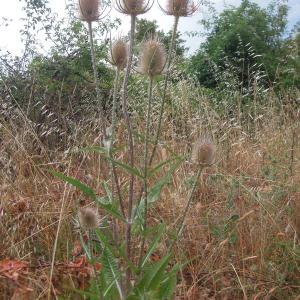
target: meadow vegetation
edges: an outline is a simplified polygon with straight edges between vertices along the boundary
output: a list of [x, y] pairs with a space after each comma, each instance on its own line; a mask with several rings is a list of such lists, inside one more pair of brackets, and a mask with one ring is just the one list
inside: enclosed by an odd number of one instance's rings
[[[174, 24], [169, 33], [159, 30], [156, 22], [141, 18], [152, 7], [152, 2], [137, 0], [120, 0], [110, 3], [91, 0], [67, 1], [68, 19], [60, 20], [53, 15], [46, 1], [27, 0], [23, 2], [26, 15], [26, 24], [22, 33], [25, 45], [24, 56], [16, 57], [1, 51], [0, 66], [0, 299], [251, 299], [298, 299], [300, 292], [300, 144], [300, 26], [287, 34], [288, 5], [283, 1], [274, 1], [265, 9], [247, 0], [243, 0], [238, 8], [229, 7], [218, 17], [202, 21], [207, 39], [193, 56], [187, 56], [182, 34], [178, 30], [179, 20], [196, 14], [206, 7], [213, 14], [213, 7], [207, 1], [171, 0], [161, 3], [162, 14], [174, 19]], [[110, 18], [110, 6], [120, 11], [131, 25], [129, 35], [110, 37], [110, 31], [120, 27], [120, 21]], [[53, 43], [46, 55], [42, 55], [34, 33], [37, 28]]]

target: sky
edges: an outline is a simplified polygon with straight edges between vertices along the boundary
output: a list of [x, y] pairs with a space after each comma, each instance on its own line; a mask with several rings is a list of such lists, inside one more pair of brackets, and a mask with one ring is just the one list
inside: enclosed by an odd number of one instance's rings
[[[20, 31], [22, 28], [22, 23], [21, 18], [24, 17], [24, 12], [22, 12], [22, 3], [25, 0], [11, 0], [1, 4], [0, 5], [0, 49], [6, 51], [6, 50], [16, 55], [20, 55], [22, 52], [22, 43], [20, 39]], [[183, 37], [186, 41], [186, 45], [189, 49], [190, 54], [195, 51], [203, 40], [201, 37], [192, 37], [187, 35], [186, 32], [195, 31], [199, 31], [200, 29], [199, 20], [208, 16], [208, 12], [200, 7], [200, 11], [191, 17], [180, 19], [179, 28], [183, 35]], [[165, 31], [169, 31], [171, 29], [173, 22], [173, 17], [164, 15], [159, 8], [156, 1], [151, 10], [146, 14], [141, 16], [150, 20], [157, 20], [159, 27]], [[300, 19], [300, 0], [288, 0], [288, 5], [290, 8], [288, 18], [290, 30]], [[49, 0], [50, 7], [52, 8], [53, 12], [57, 13], [58, 17], [62, 18], [66, 15], [65, 8], [65, 0]], [[214, 6], [219, 14], [224, 8], [225, 8], [231, 5], [237, 6], [242, 2], [239, 0], [213, 0]], [[113, 9], [111, 13], [112, 15], [121, 19], [122, 23], [121, 29], [122, 33], [126, 33], [129, 29], [130, 18], [117, 12]], [[261, 6], [266, 7], [270, 2], [270, 0], [252, 0]], [[13, 21], [8, 24], [8, 26], [4, 27], [3, 17]], [[160, 0], [162, 6], [166, 0]]]

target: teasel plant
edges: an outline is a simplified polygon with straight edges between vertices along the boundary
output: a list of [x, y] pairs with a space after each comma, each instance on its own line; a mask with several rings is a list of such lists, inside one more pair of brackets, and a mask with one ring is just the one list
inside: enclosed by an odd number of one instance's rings
[[[162, 73], [165, 67], [166, 61], [166, 52], [162, 44], [157, 37], [152, 37], [145, 41], [142, 47], [140, 57], [140, 61], [139, 72], [144, 75], [148, 77], [149, 81], [148, 88], [148, 95], [146, 121], [146, 130], [144, 140], [144, 175], [143, 173], [144, 181], [143, 189], [144, 191], [144, 214], [143, 218], [144, 222], [143, 227], [143, 231], [145, 232], [147, 228], [148, 210], [148, 188], [147, 184], [148, 174], [148, 148], [150, 128], [151, 115], [152, 111], [153, 91], [153, 84], [154, 78]], [[145, 245], [145, 235], [143, 235], [142, 241], [140, 249], [141, 251], [139, 260], [141, 264], [143, 254], [143, 250]]]
[[[115, 189], [116, 187], [117, 196], [119, 200], [119, 204], [123, 217], [125, 217], [125, 210], [123, 200], [121, 193], [121, 189], [119, 185], [118, 176], [116, 171], [116, 167], [113, 159], [113, 155], [112, 150], [115, 140], [115, 135], [117, 116], [117, 108], [118, 104], [117, 102], [121, 72], [123, 72], [127, 64], [128, 58], [128, 47], [127, 43], [124, 38], [119, 37], [111, 43], [110, 52], [110, 56], [109, 61], [116, 69], [115, 73], [115, 77], [113, 89], [112, 109], [111, 120], [111, 124], [108, 137], [107, 135], [107, 141], [106, 141], [108, 153], [110, 159], [111, 175], [111, 187], [112, 199], [115, 195]], [[114, 222], [113, 230], [115, 239], [117, 238], [118, 231], [116, 227], [116, 223]]]
[[[168, 183], [172, 175], [185, 159], [173, 152], [171, 158], [150, 169], [150, 139], [150, 128], [152, 111], [154, 84], [157, 77], [164, 73], [171, 56], [170, 51], [167, 57], [165, 49], [156, 37], [150, 37], [142, 44], [137, 71], [148, 78], [148, 93], [146, 109], [147, 113], [144, 138], [144, 155], [141, 169], [135, 166], [135, 156], [133, 140], [133, 132], [128, 107], [128, 82], [133, 65], [133, 56], [135, 25], [137, 16], [148, 11], [153, 3], [142, 0], [118, 0], [116, 5], [118, 10], [131, 17], [131, 26], [128, 44], [123, 39], [117, 38], [111, 45], [110, 63], [115, 67], [116, 74], [113, 90], [113, 96], [111, 124], [105, 131], [103, 138], [104, 147], [96, 150], [110, 162], [111, 190], [106, 181], [102, 181], [105, 192], [101, 197], [91, 187], [76, 179], [59, 172], [51, 171], [52, 174], [75, 187], [97, 204], [97, 208], [103, 217], [99, 226], [98, 215], [91, 210], [80, 210], [78, 216], [82, 229], [90, 231], [90, 239], [86, 241], [81, 234], [81, 243], [89, 263], [93, 265], [100, 263], [102, 268], [91, 281], [90, 287], [85, 295], [83, 291], [80, 295], [95, 296], [94, 299], [172, 299], [177, 280], [177, 273], [181, 266], [176, 264], [170, 267], [171, 253], [169, 252], [156, 261], [151, 261], [151, 256], [161, 242], [162, 237], [166, 231], [166, 226], [162, 223], [149, 226], [149, 210], [148, 206], [159, 198], [163, 187]], [[119, 94], [121, 99], [124, 119], [127, 128], [129, 161], [125, 163], [115, 159], [115, 152], [114, 145], [115, 139], [117, 99]], [[91, 23], [98, 20], [100, 14], [85, 10], [81, 9], [82, 20]], [[128, 175], [125, 181], [128, 185], [125, 190], [120, 188], [116, 168], [124, 170]], [[161, 168], [166, 165], [170, 166], [167, 172], [150, 186], [150, 181]], [[142, 196], [134, 195], [134, 179], [140, 180], [143, 185]], [[188, 201], [188, 205], [182, 217], [183, 221], [192, 203], [193, 195], [197, 185], [196, 180]], [[122, 90], [119, 92], [120, 81], [123, 74]], [[177, 28], [176, 24], [174, 32], [173, 45]], [[86, 148], [85, 151], [95, 151], [92, 149]], [[99, 79], [95, 75], [95, 81]]]
[[214, 164], [215, 160], [215, 155], [216, 151], [214, 143], [212, 141], [210, 137], [204, 137], [200, 136], [195, 142], [192, 149], [191, 158], [191, 163], [197, 168], [197, 172], [194, 178], [191, 190], [190, 190], [185, 207], [179, 220], [179, 224], [176, 231], [175, 238], [170, 245], [169, 250], [170, 251], [172, 250], [176, 242], [180, 237], [182, 233], [186, 217], [192, 204], [199, 179], [204, 169]]
[[115, 75], [115, 79], [113, 89], [113, 98], [112, 109], [110, 137], [109, 149], [111, 153], [112, 146], [114, 142], [115, 136], [115, 132], [117, 113], [117, 100], [120, 77], [121, 72], [125, 69], [127, 64], [128, 58], [128, 46], [124, 38], [119, 37], [114, 41], [112, 42], [111, 47], [111, 51], [109, 61], [116, 69]]
[[163, 12], [167, 15], [173, 16], [174, 20], [172, 33], [171, 40], [169, 46], [168, 53], [166, 61], [166, 69], [164, 81], [163, 86], [162, 96], [160, 108], [156, 133], [154, 144], [150, 159], [150, 166], [154, 158], [157, 146], [159, 141], [164, 110], [167, 90], [168, 84], [170, 78], [171, 72], [171, 67], [173, 56], [174, 51], [176, 46], [176, 38], [178, 27], [180, 17], [189, 17], [193, 15], [197, 11], [199, 7], [199, 3], [195, 4], [194, 0], [167, 0], [167, 3], [165, 7], [161, 6], [158, 1], [159, 6]]
[[[132, 127], [130, 116], [128, 110], [128, 84], [131, 71], [132, 68], [133, 52], [135, 37], [136, 20], [138, 15], [144, 14], [150, 10], [153, 4], [153, 0], [116, 0], [116, 9], [121, 13], [130, 16], [131, 23], [130, 24], [129, 47], [128, 59], [123, 81], [122, 90], [122, 100], [123, 114], [127, 129], [128, 133], [129, 162], [131, 168], [134, 168], [134, 145]], [[131, 258], [131, 231], [133, 219], [133, 207], [134, 181], [135, 177], [134, 174], [131, 174], [129, 183], [128, 202], [127, 224], [126, 233], [126, 252], [129, 260]], [[128, 287], [130, 284], [131, 271], [128, 267], [126, 278], [127, 284]]]
[[92, 64], [96, 97], [99, 104], [100, 124], [102, 132], [103, 138], [106, 139], [106, 128], [104, 111], [101, 97], [100, 82], [97, 71], [97, 66], [95, 54], [95, 50], [93, 34], [93, 30], [92, 23], [98, 21], [106, 15], [106, 9], [102, 7], [100, 0], [78, 0], [79, 17], [82, 21], [87, 23], [88, 27], [88, 33], [90, 48]]

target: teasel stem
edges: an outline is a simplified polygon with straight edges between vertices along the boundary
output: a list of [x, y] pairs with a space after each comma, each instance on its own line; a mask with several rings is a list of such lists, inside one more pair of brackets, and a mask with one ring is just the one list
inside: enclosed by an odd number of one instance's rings
[[99, 295], [99, 299], [101, 300], [103, 299], [103, 295], [101, 290], [100, 287], [99, 277], [97, 276], [97, 272], [94, 261], [93, 247], [92, 243], [93, 241], [92, 234], [92, 230], [88, 230], [88, 248], [90, 252], [91, 264], [92, 265], [95, 276], [96, 283], [98, 295]]
[[[170, 68], [172, 59], [172, 55], [175, 45], [176, 35], [179, 21], [179, 17], [175, 16], [174, 24], [173, 27], [172, 36], [169, 48], [166, 64], [167, 71], [166, 72], [163, 89], [163, 93], [161, 103], [158, 122], [158, 125], [155, 137], [154, 144], [150, 158], [149, 162], [149, 166], [151, 165], [154, 158], [158, 143], [161, 130], [162, 117], [163, 117], [165, 101], [167, 88], [170, 75]], [[138, 197], [140, 203], [144, 190], [144, 186], [142, 186], [139, 192], [139, 196]]]
[[[112, 151], [113, 145], [115, 138], [116, 118], [117, 103], [117, 99], [118, 89], [120, 76], [120, 72], [117, 68], [116, 72], [114, 85], [113, 96], [112, 116], [112, 120], [111, 143], [109, 150], [109, 158], [113, 159]], [[114, 161], [112, 160], [111, 161], [112, 190], [112, 194], [114, 197], [114, 186], [113, 182], [115, 182], [115, 186], [116, 186], [119, 203], [123, 217], [125, 217], [125, 211], [122, 197], [117, 174]]]
[[294, 159], [295, 148], [296, 140], [296, 128], [294, 127], [292, 127], [292, 143], [290, 153], [291, 153], [290, 156], [290, 175], [293, 176], [294, 172], [293, 173]]
[[[119, 81], [120, 77], [120, 73], [119, 69], [116, 69], [116, 71], [113, 92], [113, 96], [112, 117], [111, 132], [109, 152], [109, 156], [111, 159], [110, 164], [111, 172], [110, 170], [111, 176], [111, 184], [112, 198], [114, 198], [115, 192], [115, 187], [118, 198], [119, 204], [123, 217], [125, 218], [125, 212], [124, 205], [121, 193], [121, 191], [118, 179], [118, 173], [117, 175], [115, 164], [113, 160], [113, 155], [112, 150], [115, 138], [115, 133], [117, 114], [116, 115], [117, 105], [117, 100]], [[116, 221], [114, 219], [113, 224], [113, 231], [115, 239], [116, 240], [118, 240], [118, 233]]]
[[[91, 55], [93, 71], [94, 75], [94, 81], [96, 93], [96, 99], [100, 105], [99, 110], [100, 108], [100, 125], [102, 133], [102, 139], [106, 139], [106, 129], [104, 119], [104, 115], [102, 103], [101, 99], [101, 95], [99, 85], [99, 81], [97, 71], [95, 53], [93, 35], [92, 22], [88, 20], [88, 29]], [[98, 179], [98, 184], [100, 184], [100, 177], [101, 161], [101, 157], [99, 157], [99, 161], [98, 166], [99, 170]], [[101, 144], [101, 139], [100, 141], [100, 146]]]
[[[111, 140], [112, 144], [113, 144], [115, 137], [116, 118], [117, 114], [116, 115], [117, 107], [117, 99], [118, 89], [120, 76], [120, 72], [117, 68], [116, 71], [114, 84], [113, 97], [112, 114], [112, 123]], [[110, 156], [112, 151], [111, 152], [112, 147], [110, 147]]]
[[[128, 83], [132, 65], [133, 54], [134, 40], [136, 21], [136, 16], [131, 14], [131, 25], [129, 47], [129, 53], [127, 65], [124, 77], [123, 86], [122, 102], [124, 119], [127, 127], [128, 135], [129, 157], [130, 162], [129, 163], [131, 167], [134, 167], [134, 153], [133, 136], [131, 122], [130, 117], [128, 111]], [[131, 175], [130, 177], [128, 197], [128, 214], [127, 221], [128, 221], [126, 229], [126, 248], [127, 256], [130, 261], [131, 257], [131, 236], [132, 218], [133, 198], [134, 176], [135, 175]], [[128, 289], [130, 286], [131, 271], [129, 267], [126, 272], [126, 283]]]
[[[144, 200], [144, 222], [143, 227], [144, 225], [143, 231], [145, 232], [147, 228], [148, 208], [148, 188], [147, 184], [148, 174], [148, 145], [150, 129], [151, 112], [152, 108], [153, 83], [153, 77], [149, 77], [148, 98], [148, 105], [147, 112], [146, 127], [146, 131], [144, 145]], [[145, 234], [142, 238], [141, 246], [140, 250], [139, 265], [141, 264], [143, 255], [143, 252], [145, 244]]]
[[172, 60], [172, 56], [175, 45], [177, 31], [179, 20], [179, 16], [175, 16], [172, 34], [172, 37], [170, 43], [167, 60], [166, 63], [166, 72], [163, 89], [163, 93], [161, 103], [158, 122], [158, 125], [153, 148], [149, 163], [150, 166], [154, 158], [158, 143], [161, 131], [161, 127], [164, 110], [166, 95], [168, 84], [168, 83], [170, 76], [170, 68]]
[[96, 65], [95, 53], [93, 37], [92, 24], [92, 23], [90, 20], [88, 23], [89, 39], [91, 51], [92, 64], [94, 76], [94, 81], [96, 93], [97, 101], [99, 102], [100, 106], [100, 124], [102, 131], [103, 137], [105, 140], [106, 136], [106, 130], [105, 126], [104, 113], [101, 99], [101, 95], [99, 86], [99, 82]]
[[204, 166], [200, 166], [197, 172], [193, 185], [188, 197], [188, 201], [187, 202], [181, 218], [181, 220], [176, 233], [175, 236], [176, 237], [173, 241], [169, 248], [169, 252], [172, 250], [175, 244], [179, 238], [182, 232], [183, 226], [184, 228], [184, 223], [188, 212], [192, 203], [198, 182], [202, 172], [203, 171], [205, 167]]

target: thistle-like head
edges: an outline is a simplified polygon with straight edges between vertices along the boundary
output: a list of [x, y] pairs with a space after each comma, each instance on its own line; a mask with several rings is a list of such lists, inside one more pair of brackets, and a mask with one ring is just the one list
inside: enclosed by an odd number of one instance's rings
[[167, 3], [166, 7], [164, 9], [161, 5], [160, 7], [164, 13], [168, 15], [172, 15], [176, 17], [187, 17], [192, 15], [197, 11], [198, 7], [199, 6], [195, 4], [193, 0], [168, 0]]
[[124, 14], [136, 16], [145, 13], [151, 9], [153, 2], [152, 0], [116, 0], [116, 9], [120, 12]]
[[150, 76], [148, 77], [153, 77], [159, 75], [163, 72], [166, 62], [166, 52], [164, 47], [158, 39], [159, 38], [151, 38], [147, 40], [146, 40], [143, 45], [141, 50], [139, 71], [143, 74]]
[[214, 163], [215, 155], [215, 147], [211, 140], [207, 138], [202, 138], [201, 136], [195, 143], [192, 152], [191, 159], [193, 163], [204, 167], [207, 166], [211, 165]]
[[126, 42], [123, 39], [119, 38], [113, 42], [111, 48], [111, 54], [110, 61], [112, 65], [116, 66], [119, 71], [123, 70], [126, 67], [128, 58], [128, 46]]
[[96, 21], [99, 19], [100, 15], [100, 0], [78, 0], [78, 2], [80, 18], [82, 21], [91, 22]]
[[87, 208], [81, 208], [78, 213], [78, 216], [80, 224], [83, 228], [89, 230], [93, 229], [98, 228], [100, 223], [100, 218], [97, 209], [96, 209], [89, 207], [85, 207]]

